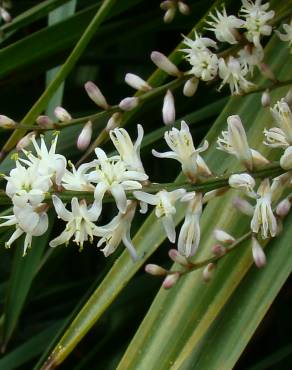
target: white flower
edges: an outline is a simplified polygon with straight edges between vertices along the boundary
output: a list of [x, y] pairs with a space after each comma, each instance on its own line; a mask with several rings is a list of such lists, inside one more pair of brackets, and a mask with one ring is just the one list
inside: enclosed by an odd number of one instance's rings
[[100, 148], [96, 148], [95, 151], [98, 160], [91, 163], [96, 166], [95, 170], [88, 174], [88, 180], [96, 184], [94, 195], [96, 202], [101, 203], [105, 193], [107, 192], [111, 193], [115, 200], [118, 208], [120, 212], [125, 213], [127, 207], [126, 190], [134, 190], [142, 188], [141, 182], [148, 179], [147, 175], [138, 171], [128, 170], [124, 161], [123, 161], [117, 156], [110, 158], [108, 158], [105, 152]]
[[181, 121], [181, 129], [173, 128], [169, 131], [165, 132], [164, 137], [166, 142], [172, 151], [162, 153], [152, 150], [153, 155], [160, 158], [167, 158], [174, 159], [180, 162], [182, 166], [182, 170], [186, 176], [194, 182], [195, 182], [199, 175], [208, 176], [212, 173], [211, 172], [202, 158], [199, 154], [204, 151], [208, 148], [208, 143], [206, 140], [201, 148], [195, 149], [190, 131], [188, 126], [185, 121]]
[[191, 199], [189, 199], [190, 192], [180, 200], [183, 201], [188, 201], [188, 205], [186, 213], [184, 222], [180, 230], [178, 241], [178, 250], [180, 254], [188, 258], [194, 255], [198, 248], [200, 240], [200, 219], [202, 212], [202, 194], [200, 193], [196, 194], [196, 193], [191, 194]]
[[244, 78], [248, 72], [248, 68], [242, 65], [239, 60], [231, 56], [227, 59], [227, 62], [222, 58], [219, 59], [219, 77], [223, 80], [219, 88], [219, 91], [225, 84], [229, 84], [230, 90], [232, 95], [239, 95], [243, 92], [249, 91], [248, 90], [255, 85]]
[[272, 210], [271, 204], [272, 200], [272, 191], [270, 185], [269, 179], [264, 179], [261, 183], [258, 189], [257, 193], [259, 197], [257, 200], [253, 217], [251, 221], [251, 228], [254, 233], [258, 233], [260, 230], [263, 239], [268, 238], [270, 234], [273, 238], [277, 232], [277, 222]]
[[224, 6], [221, 14], [216, 8], [216, 15], [210, 14], [212, 21], [206, 22], [213, 27], [209, 28], [205, 28], [214, 32], [216, 37], [218, 41], [225, 42], [232, 44], [238, 43], [236, 36], [238, 35], [236, 29], [242, 27], [244, 21], [238, 18], [233, 15], [229, 16], [227, 14]]
[[67, 222], [65, 230], [56, 238], [49, 242], [51, 247], [55, 247], [64, 243], [67, 244], [73, 235], [75, 237], [73, 241], [82, 249], [84, 242], [88, 240], [93, 241], [93, 236], [97, 235], [97, 226], [93, 222], [97, 220], [101, 212], [101, 208], [95, 203], [89, 208], [88, 208], [85, 200], [78, 201], [77, 197], [73, 197], [71, 201], [71, 212], [66, 209], [63, 203], [57, 196], [53, 195], [52, 199], [56, 213], [57, 213], [58, 217]]
[[173, 216], [176, 212], [175, 204], [178, 199], [182, 197], [185, 193], [185, 189], [178, 189], [170, 192], [168, 192], [165, 190], [160, 190], [157, 194], [153, 195], [142, 191], [134, 191], [133, 194], [135, 198], [143, 202], [148, 204], [155, 205], [155, 214], [157, 218], [161, 218], [166, 234], [170, 242], [174, 243], [176, 238], [175, 226], [174, 223]]
[[248, 30], [245, 34], [248, 41], [253, 42], [255, 46], [260, 47], [260, 35], [269, 36], [272, 31], [272, 27], [266, 23], [274, 17], [275, 13], [274, 11], [266, 11], [269, 7], [269, 3], [261, 4], [261, 0], [256, 0], [254, 4], [251, 0], [242, 0], [241, 12], [245, 18], [244, 27]]
[[249, 147], [246, 134], [240, 118], [237, 114], [227, 117], [228, 131], [222, 131], [222, 138], [219, 137], [217, 141], [218, 146], [217, 149], [224, 151], [230, 154], [234, 155], [251, 171], [255, 165], [255, 167], [267, 164], [270, 162], [257, 151]]
[[199, 34], [195, 32], [195, 40], [193, 40], [185, 36], [182, 37], [184, 37], [184, 41], [182, 42], [189, 48], [185, 49], [182, 49], [183, 52], [187, 53], [186, 58], [187, 59], [191, 58], [191, 56], [198, 53], [199, 52], [204, 51], [208, 51], [209, 48], [213, 48], [217, 49], [217, 46], [215, 41], [209, 38], [203, 37]]
[[264, 52], [262, 48], [260, 47], [253, 47], [249, 45], [246, 45], [245, 47], [239, 50], [238, 55], [238, 59], [243, 69], [247, 69], [249, 74], [253, 75], [253, 73], [254, 67], [259, 65], [262, 61], [264, 57]]
[[264, 131], [265, 137], [266, 135], [266, 140], [265, 144], [271, 147], [280, 147], [284, 148], [292, 144], [292, 113], [289, 106], [284, 98], [283, 98], [275, 104], [273, 108], [269, 108], [276, 123], [279, 128], [273, 128]]
[[287, 170], [291, 170], [292, 168], [292, 146], [289, 146], [284, 152], [280, 159], [280, 164], [283, 169]]
[[286, 33], [286, 34], [281, 33], [278, 31], [277, 30], [275, 31], [279, 38], [283, 41], [285, 41], [289, 43], [290, 51], [291, 54], [292, 52], [292, 18], [290, 21], [290, 24], [283, 24], [283, 27]]
[[235, 174], [230, 176], [229, 179], [229, 185], [233, 188], [245, 191], [246, 192], [250, 195], [252, 196], [254, 195], [254, 191], [253, 189], [255, 185], [255, 181], [253, 177], [246, 173], [241, 173], [243, 174]]
[[21, 159], [21, 161], [29, 166], [37, 166], [39, 174], [45, 176], [49, 175], [52, 181], [54, 181], [58, 185], [60, 185], [63, 176], [65, 172], [67, 162], [64, 156], [56, 153], [56, 148], [58, 137], [57, 134], [52, 141], [50, 149], [48, 150], [43, 137], [41, 137], [41, 143], [40, 147], [33, 136], [31, 139], [36, 152], [36, 156], [30, 152], [23, 150], [28, 159], [28, 160]]
[[69, 160], [68, 164], [72, 167], [72, 172], [66, 169], [64, 174], [62, 178], [62, 185], [66, 190], [77, 191], [94, 191], [94, 186], [88, 181], [86, 173], [89, 169], [90, 168], [92, 168], [92, 163], [85, 163], [79, 166], [77, 170], [76, 169], [74, 165]]
[[35, 165], [27, 168], [21, 165], [17, 159], [15, 168], [11, 170], [9, 176], [5, 177], [7, 181], [6, 190], [7, 195], [12, 199], [13, 203], [20, 206], [28, 202], [33, 206], [35, 206], [42, 202], [45, 197], [45, 193], [50, 189], [51, 182], [48, 176], [42, 176], [38, 174], [38, 170]]
[[217, 76], [218, 68], [218, 60], [217, 55], [207, 50], [202, 50], [191, 56], [188, 60], [192, 67], [190, 71], [187, 73], [195, 75], [198, 78], [204, 81], [208, 81], [212, 80]]
[[130, 137], [128, 133], [125, 129], [121, 128], [116, 128], [110, 131], [109, 135], [113, 143], [121, 158], [125, 163], [129, 169], [138, 172], [145, 173], [141, 160], [140, 153], [140, 149], [143, 137], [144, 132], [142, 126], [138, 124], [137, 129], [138, 135], [135, 144], [133, 144]]
[[44, 210], [46, 207], [43, 208], [41, 203], [37, 208], [32, 206], [27, 203], [27, 204], [20, 206], [22, 207], [14, 206], [13, 209], [13, 215], [9, 216], [4, 216], [0, 217], [2, 219], [6, 220], [4, 223], [0, 224], [0, 227], [7, 226], [14, 226], [15, 224], [16, 229], [9, 239], [5, 244], [10, 249], [11, 244], [23, 234], [26, 234], [24, 242], [24, 248], [23, 255], [26, 255], [27, 248], [30, 248], [33, 236], [39, 236], [45, 233], [48, 227], [48, 217]]
[[117, 248], [122, 241], [124, 245], [128, 250], [134, 262], [139, 259], [136, 251], [132, 243], [130, 235], [130, 231], [131, 223], [135, 214], [136, 202], [128, 201], [127, 204], [127, 208], [125, 213], [119, 213], [113, 220], [106, 225], [102, 227], [98, 227], [97, 235], [101, 237], [96, 247], [101, 247], [104, 243], [106, 244], [102, 251], [106, 257], [113, 253]]

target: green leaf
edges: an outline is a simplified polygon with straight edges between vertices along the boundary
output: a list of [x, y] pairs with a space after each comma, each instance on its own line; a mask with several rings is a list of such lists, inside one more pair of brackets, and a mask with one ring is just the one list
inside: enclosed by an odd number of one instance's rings
[[6, 301], [4, 307], [4, 317], [2, 337], [2, 348], [5, 348], [12, 334], [15, 329], [20, 315], [24, 306], [34, 278], [38, 270], [38, 267], [45, 249], [48, 245], [48, 242], [54, 222], [55, 215], [49, 217], [49, 227], [46, 233], [42, 236], [33, 238], [31, 251], [30, 249], [25, 257], [23, 257], [23, 242], [22, 238], [17, 241], [14, 247], [15, 251], [12, 269], [8, 286]]

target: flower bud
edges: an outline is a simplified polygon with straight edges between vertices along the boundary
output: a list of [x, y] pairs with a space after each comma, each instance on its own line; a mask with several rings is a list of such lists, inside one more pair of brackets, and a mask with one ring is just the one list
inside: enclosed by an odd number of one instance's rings
[[120, 126], [120, 125], [122, 118], [122, 113], [118, 112], [117, 112], [113, 114], [107, 123], [106, 127], [106, 131], [108, 132]]
[[167, 10], [172, 7], [175, 7], [175, 5], [174, 1], [170, 0], [164, 0], [166, 1], [162, 1], [160, 4], [160, 8], [163, 10]]
[[241, 173], [243, 174], [235, 174], [230, 176], [228, 181], [230, 186], [231, 187], [237, 189], [243, 190], [249, 192], [253, 192], [253, 189], [255, 185], [255, 181], [253, 178], [253, 177], [246, 173]]
[[53, 122], [49, 117], [45, 115], [43, 115], [39, 116], [36, 120], [36, 122], [41, 128], [48, 129], [46, 128], [51, 128], [53, 124]]
[[271, 162], [260, 153], [260, 152], [253, 149], [251, 149], [252, 159], [253, 163], [256, 168], [260, 167], [265, 166]]
[[1, 7], [0, 8], [0, 15], [2, 19], [3, 19], [5, 23], [8, 23], [12, 21], [12, 18], [9, 12], [5, 9]]
[[287, 170], [291, 170], [292, 168], [292, 146], [289, 146], [284, 152], [280, 159], [280, 165], [283, 169]]
[[162, 112], [163, 121], [165, 125], [168, 125], [174, 123], [175, 119], [175, 111], [174, 98], [172, 92], [169, 90], [168, 89], [164, 98]]
[[199, 81], [200, 80], [195, 77], [192, 78], [186, 81], [185, 85], [184, 83], [183, 94], [188, 97], [192, 97], [195, 93], [197, 90], [199, 82]]
[[145, 271], [150, 274], [156, 276], [163, 276], [167, 274], [167, 270], [166, 270], [160, 266], [155, 264], [147, 264], [145, 267]]
[[255, 237], [252, 237], [252, 255], [255, 263], [258, 268], [265, 266], [266, 262], [266, 257], [264, 252], [261, 246]]
[[223, 187], [221, 188], [215, 189], [205, 193], [202, 200], [203, 203], [206, 203], [211, 200], [218, 196], [221, 196], [225, 194], [229, 189], [229, 187]]
[[267, 90], [265, 91], [264, 91], [261, 97], [261, 103], [264, 108], [265, 106], [265, 108], [270, 106], [271, 102], [271, 98], [268, 90]]
[[84, 86], [87, 93], [90, 99], [98, 106], [106, 110], [110, 107], [109, 106], [104, 96], [101, 92], [99, 88], [91, 81], [87, 81]]
[[275, 75], [268, 65], [264, 63], [261, 63], [260, 66], [260, 70], [263, 76], [264, 76], [268, 79], [274, 82], [277, 82], [277, 79]]
[[226, 248], [223, 246], [219, 244], [216, 244], [212, 246], [211, 250], [214, 255], [219, 256], [223, 256], [226, 252]]
[[189, 6], [182, 1], [179, 1], [178, 4], [178, 8], [180, 13], [184, 15], [189, 15], [191, 11]]
[[212, 279], [214, 275], [214, 271], [216, 267], [217, 266], [213, 263], [209, 263], [204, 269], [203, 272], [202, 277], [203, 275], [203, 279], [205, 282], [209, 282]]
[[151, 54], [151, 59], [154, 64], [159, 68], [168, 74], [172, 76], [178, 77], [182, 74], [181, 73], [175, 64], [174, 64], [163, 54], [157, 51], [153, 51]]
[[169, 274], [164, 280], [162, 284], [162, 287], [165, 289], [169, 289], [173, 287], [176, 284], [180, 277], [180, 274], [178, 273], [171, 273], [173, 274]]
[[17, 145], [16, 146], [16, 150], [19, 151], [24, 149], [28, 147], [31, 143], [31, 139], [34, 135], [35, 137], [35, 132], [31, 131], [33, 132], [30, 132], [18, 141]]
[[171, 260], [179, 264], [184, 266], [188, 266], [189, 264], [188, 260], [183, 256], [175, 249], [170, 249], [168, 253]]
[[8, 117], [4, 115], [0, 115], [0, 127], [3, 128], [14, 128], [16, 126], [16, 122]]
[[152, 88], [148, 83], [138, 76], [134, 74], [130, 73], [127, 73], [125, 77], [125, 82], [130, 86], [137, 90], [146, 91], [148, 91], [152, 89]]
[[291, 204], [288, 198], [285, 198], [277, 205], [276, 209], [276, 213], [279, 217], [284, 218], [289, 213], [291, 206]]
[[77, 148], [82, 151], [86, 150], [88, 147], [91, 141], [92, 135], [92, 122], [90, 121], [88, 121], [84, 126], [81, 132], [78, 137], [77, 142]]
[[55, 108], [54, 112], [57, 119], [62, 122], [67, 122], [71, 120], [72, 120], [72, 118], [70, 114], [62, 107], [61, 108], [60, 106]]
[[292, 88], [290, 88], [285, 97], [286, 98], [284, 98], [288, 105], [291, 107], [292, 103]]
[[139, 99], [136, 97], [126, 97], [128, 98], [124, 98], [119, 104], [120, 109], [121, 109], [125, 111], [129, 111], [137, 107], [139, 103]]
[[223, 230], [219, 229], [215, 229], [213, 232], [213, 234], [216, 240], [219, 242], [230, 244], [234, 243], [236, 240], [235, 238]]
[[171, 8], [167, 10], [164, 15], [163, 19], [164, 23], [171, 23], [175, 16], [176, 10], [176, 8]]
[[235, 197], [232, 202], [233, 206], [237, 209], [242, 213], [248, 216], [253, 216], [254, 211], [254, 207], [247, 201], [239, 197]]

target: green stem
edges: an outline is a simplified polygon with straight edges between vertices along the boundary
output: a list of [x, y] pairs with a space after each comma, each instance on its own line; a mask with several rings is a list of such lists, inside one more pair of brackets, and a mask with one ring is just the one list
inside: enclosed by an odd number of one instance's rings
[[[23, 126], [31, 125], [46, 107], [56, 90], [70, 73], [100, 25], [108, 15], [116, 0], [105, 0], [102, 4], [98, 11], [69, 56], [65, 63], [60, 70], [56, 77], [47, 88], [38, 100], [24, 118], [21, 123]], [[14, 147], [19, 140], [25, 133], [24, 129], [19, 130], [17, 128], [3, 147], [2, 152], [6, 153]]]

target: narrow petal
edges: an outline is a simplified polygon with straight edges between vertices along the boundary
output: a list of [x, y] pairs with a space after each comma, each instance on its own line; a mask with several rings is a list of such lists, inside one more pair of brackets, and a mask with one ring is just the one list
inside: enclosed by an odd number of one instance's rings
[[125, 213], [127, 208], [127, 200], [124, 188], [119, 184], [117, 184], [112, 186], [111, 187], [111, 192], [116, 202], [117, 207], [121, 213]]
[[72, 215], [65, 207], [63, 203], [56, 195], [52, 195], [52, 199], [55, 210], [58, 216], [58, 217], [67, 222], [71, 220], [73, 216]]

